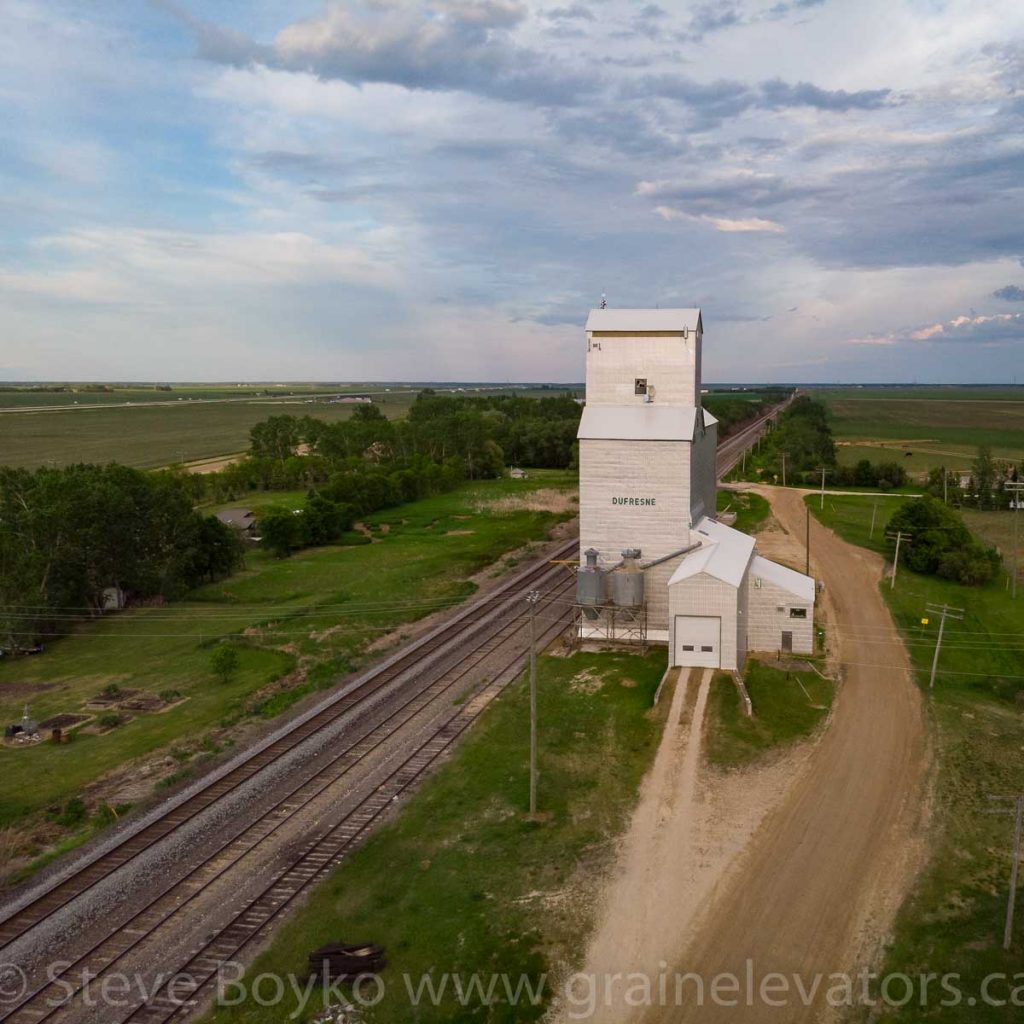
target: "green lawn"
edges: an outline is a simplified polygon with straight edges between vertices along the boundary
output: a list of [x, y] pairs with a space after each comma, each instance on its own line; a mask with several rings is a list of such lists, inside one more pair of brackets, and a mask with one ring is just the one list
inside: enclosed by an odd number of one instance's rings
[[[657, 715], [649, 709], [665, 664], [664, 650], [642, 656], [622, 653], [576, 654], [570, 658], [542, 657], [539, 662], [539, 821], [528, 820], [528, 689], [518, 682], [491, 707], [458, 748], [455, 756], [428, 780], [395, 821], [381, 829], [318, 889], [315, 897], [275, 934], [271, 947], [254, 962], [248, 977], [268, 972], [305, 978], [307, 952], [330, 941], [374, 941], [386, 947], [389, 966], [382, 975], [386, 998], [361, 1019], [373, 1022], [533, 1021], [542, 1018], [551, 995], [553, 967], [579, 965], [595, 911], [597, 887], [615, 852], [611, 839], [622, 831], [657, 744], [667, 700]], [[452, 979], [440, 1004], [411, 1006], [405, 978], [417, 989], [423, 977], [439, 988], [445, 975], [457, 975], [464, 984], [476, 972], [487, 985], [491, 973], [507, 975], [514, 987], [523, 977], [543, 995], [539, 1004], [510, 1005], [499, 986], [495, 1005], [486, 1007], [477, 996], [464, 1005], [454, 996]], [[319, 988], [310, 1006], [296, 1017], [294, 997], [273, 1008], [248, 1003], [215, 1011], [207, 1020], [218, 1023], [276, 1024], [285, 1019], [308, 1021], [324, 1006]]]
[[[350, 417], [353, 407], [303, 399], [272, 401], [253, 400], [244, 402], [183, 403], [167, 406], [132, 406], [117, 408], [83, 408], [49, 411], [9, 413], [0, 415], [0, 464], [23, 467], [116, 461], [139, 468], [153, 468], [181, 461], [188, 462], [241, 451], [248, 447], [250, 427], [272, 415], [309, 415], [332, 422]], [[389, 416], [405, 415], [411, 398], [403, 395], [392, 402], [384, 402], [379, 406]]]
[[816, 672], [787, 670], [749, 658], [743, 673], [754, 714], [750, 719], [744, 715], [739, 695], [731, 675], [723, 672], [716, 673], [711, 684], [705, 740], [705, 754], [710, 764], [728, 769], [750, 763], [767, 753], [811, 735], [827, 716], [834, 693], [834, 685]]
[[[229, 579], [193, 592], [188, 600], [158, 608], [134, 609], [80, 626], [73, 635], [51, 643], [44, 654], [0, 664], [0, 713], [5, 721], [17, 721], [26, 702], [37, 720], [62, 712], [79, 712], [83, 703], [110, 684], [153, 691], [177, 690], [190, 699], [165, 713], [138, 714], [126, 724], [101, 735], [83, 735], [67, 745], [43, 744], [27, 749], [0, 749], [0, 825], [39, 817], [48, 807], [68, 801], [105, 773], [174, 742], [196, 752], [210, 731], [248, 716], [278, 713], [307, 691], [328, 685], [363, 658], [368, 644], [395, 629], [469, 595], [474, 588], [467, 578], [511, 549], [544, 538], [554, 524], [571, 513], [529, 507], [539, 491], [556, 494], [576, 487], [572, 474], [535, 470], [526, 481], [501, 480], [465, 485], [457, 491], [368, 517], [377, 542], [360, 546], [307, 549], [281, 561], [257, 550], [246, 555], [247, 567]], [[228, 685], [214, 679], [208, 663], [214, 645], [224, 640], [236, 644], [241, 654], [241, 671]], [[520, 507], [489, 508], [493, 500], [520, 499]], [[286, 676], [297, 664], [310, 675], [303, 681]], [[285, 682], [267, 685], [283, 675]]]
[[[918, 974], [923, 971], [960, 972], [964, 989], [976, 993], [982, 977], [993, 972], [1018, 972], [1024, 947], [1024, 921], [1018, 920], [1012, 949], [1006, 954], [1001, 947], [1010, 860], [1012, 819], [987, 813], [992, 806], [988, 796], [1024, 792], [1024, 594], [1014, 603], [1007, 592], [1005, 576], [982, 588], [970, 588], [900, 569], [895, 590], [884, 581], [881, 589], [905, 638], [922, 687], [928, 695], [926, 710], [933, 732], [937, 760], [936, 797], [930, 861], [898, 918], [895, 940], [886, 957], [885, 970]], [[1017, 1020], [1020, 1008], [964, 1005], [922, 1011], [912, 1006], [885, 1015], [880, 1019], [905, 1021], [994, 1022]], [[852, 542], [880, 549], [883, 541], [867, 539], [872, 501], [862, 498], [834, 498], [821, 518]], [[945, 603], [965, 610], [964, 620], [948, 622], [934, 692], [926, 690], [938, 626], [937, 616], [925, 614], [926, 603]], [[887, 498], [881, 507], [891, 514], [898, 502]], [[863, 658], [871, 662], [871, 644], [863, 646]], [[1006, 986], [995, 985], [993, 993], [1005, 998]]]
[[933, 466], [968, 470], [980, 444], [989, 446], [996, 457], [1019, 461], [1024, 459], [1024, 388], [841, 389], [816, 391], [813, 396], [827, 402], [837, 442], [862, 442], [855, 445], [840, 444], [837, 452], [841, 464], [852, 464], [865, 457], [872, 462], [897, 461], [910, 473], [924, 477]]
[[720, 489], [717, 493], [717, 512], [730, 511], [737, 513], [737, 518], [733, 528], [749, 534], [754, 534], [771, 515], [770, 503], [759, 495], [752, 492], [737, 492]]

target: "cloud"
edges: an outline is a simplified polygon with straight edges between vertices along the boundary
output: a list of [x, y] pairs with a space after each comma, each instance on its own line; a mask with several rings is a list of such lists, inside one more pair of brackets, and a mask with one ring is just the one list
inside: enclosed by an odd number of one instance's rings
[[972, 314], [960, 315], [942, 322], [936, 322], [885, 333], [878, 333], [848, 339], [847, 344], [888, 346], [905, 345], [919, 345], [923, 343], [961, 344], [973, 347], [999, 347], [1024, 345], [1024, 314], [1018, 313], [996, 314]]
[[[270, 45], [263, 45], [179, 11], [176, 4], [166, 6], [178, 15], [197, 41], [199, 56], [214, 62], [237, 65], [257, 62], [271, 68], [310, 72], [322, 78], [336, 78], [352, 83], [393, 83], [412, 90], [458, 90], [501, 99], [553, 105], [574, 104], [600, 87], [594, 75], [570, 71], [540, 50], [515, 44], [510, 33], [528, 18], [528, 7], [520, 0], [331, 0], [321, 15], [295, 22], [280, 29]], [[587, 10], [579, 4], [561, 11]]]
[[1008, 285], [998, 289], [992, 293], [994, 297], [1008, 301], [1019, 302], [1024, 301], [1024, 288], [1012, 285]]
[[786, 83], [778, 78], [762, 83], [760, 105], [772, 109], [799, 107], [808, 107], [829, 111], [844, 112], [852, 110], [875, 110], [891, 103], [892, 90], [886, 88], [849, 92], [843, 89], [827, 90], [806, 82]]
[[578, 20], [595, 21], [596, 17], [591, 9], [581, 3], [576, 3], [569, 6], [554, 8], [546, 12], [546, 17], [553, 20]]
[[667, 221], [691, 220], [707, 223], [719, 231], [728, 233], [759, 232], [781, 233], [785, 230], [782, 225], [767, 219], [753, 217], [741, 218], [714, 217], [706, 215], [694, 215], [670, 206], [661, 205], [654, 207], [654, 212]]

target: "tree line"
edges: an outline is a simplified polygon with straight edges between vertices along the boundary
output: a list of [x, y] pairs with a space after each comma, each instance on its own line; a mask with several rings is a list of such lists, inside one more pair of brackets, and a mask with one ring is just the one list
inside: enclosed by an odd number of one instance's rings
[[1015, 484], [1024, 480], [1024, 462], [1018, 465], [1008, 460], [996, 460], [988, 447], [982, 446], [978, 451], [966, 480], [962, 480], [961, 474], [942, 467], [935, 467], [930, 471], [926, 488], [927, 493], [956, 505], [987, 511], [1007, 510], [1013, 507], [1013, 501], [1024, 500], [1024, 495], [1009, 488], [1006, 484]]
[[9, 652], [32, 647], [41, 636], [64, 632], [75, 615], [99, 614], [105, 605], [105, 590], [128, 600], [179, 597], [197, 585], [229, 575], [240, 563], [243, 549], [233, 529], [193, 509], [193, 497], [179, 475], [167, 472], [145, 472], [112, 463], [107, 466], [77, 465], [59, 469], [0, 469], [0, 649]]

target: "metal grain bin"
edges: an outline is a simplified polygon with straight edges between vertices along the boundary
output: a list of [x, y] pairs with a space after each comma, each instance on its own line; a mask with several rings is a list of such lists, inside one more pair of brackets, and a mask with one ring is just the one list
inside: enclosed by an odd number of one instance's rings
[[609, 575], [610, 596], [612, 601], [616, 606], [624, 608], [638, 608], [644, 604], [644, 573], [638, 563], [638, 559], [641, 553], [639, 549], [628, 549], [622, 552], [622, 566]]
[[605, 575], [597, 565], [598, 551], [591, 548], [584, 553], [586, 561], [580, 568], [577, 574], [577, 603], [585, 607], [596, 607], [604, 603], [605, 597]]

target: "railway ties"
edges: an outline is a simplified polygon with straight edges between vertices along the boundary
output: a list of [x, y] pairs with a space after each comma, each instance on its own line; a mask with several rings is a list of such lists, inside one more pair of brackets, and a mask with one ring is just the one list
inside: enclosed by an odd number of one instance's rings
[[[224, 845], [187, 877], [171, 885], [128, 921], [71, 965], [79, 975], [100, 973], [157, 932], [169, 918], [189, 907], [188, 903], [289, 819], [414, 717], [451, 690], [461, 677], [521, 631], [522, 613], [506, 621], [493, 620], [490, 634], [481, 637], [477, 623], [468, 630], [475, 642], [461, 668], [441, 668], [438, 678], [415, 692], [398, 691], [405, 698], [401, 706], [336, 756], [327, 769], [301, 784], [266, 815]], [[497, 681], [476, 683], [463, 705], [452, 712], [441, 728], [332, 830], [311, 841], [286, 871], [255, 904], [244, 908], [229, 927], [213, 940], [218, 944], [197, 953], [193, 967], [201, 969], [221, 961], [222, 945], [240, 938], [244, 944], [300, 892], [340, 862], [408, 786], [412, 785], [503, 687], [508, 680], [500, 671]], [[36, 1024], [53, 1016], [46, 1003], [56, 987], [67, 998], [69, 982], [57, 979], [29, 996], [19, 1007], [12, 1007], [4, 1019], [16, 1024]], [[167, 1019], [159, 1014], [169, 1006], [160, 998], [137, 1010], [145, 1016], [132, 1016], [132, 1020]], [[551, 602], [558, 602], [569, 586], [556, 584], [545, 591]], [[554, 569], [544, 564], [531, 574], [556, 581]], [[505, 597], [505, 604], [511, 607], [512, 598]], [[406, 712], [400, 719], [396, 711]]]
[[[463, 643], [479, 631], [480, 626], [512, 601], [517, 593], [551, 571], [551, 567], [545, 561], [528, 568], [490, 594], [458, 612], [453, 619], [356, 678], [352, 690], [337, 697], [297, 722], [293, 729], [252, 754], [218, 778], [213, 779], [182, 802], [66, 878], [59, 880], [47, 891], [13, 911], [0, 923], [0, 950], [11, 943], [142, 854], [265, 769], [301, 746], [305, 740], [347, 716], [353, 709], [386, 690], [391, 682], [461, 639]], [[578, 542], [569, 540], [552, 555], [556, 558], [567, 556]]]

